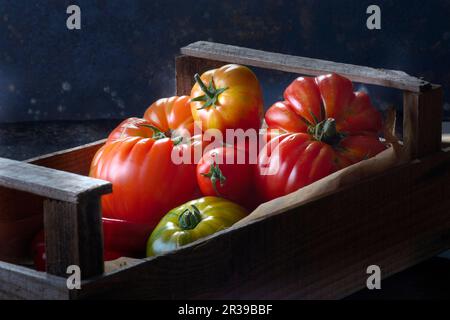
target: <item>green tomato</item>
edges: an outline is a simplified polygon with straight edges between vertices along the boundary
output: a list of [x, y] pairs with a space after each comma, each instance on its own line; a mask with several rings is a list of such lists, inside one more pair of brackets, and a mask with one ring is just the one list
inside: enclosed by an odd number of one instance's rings
[[244, 208], [228, 200], [218, 197], [209, 196], [190, 201], [168, 212], [161, 220], [152, 233], [147, 243], [147, 256], [153, 256], [168, 252], [229, 227], [249, 214]]

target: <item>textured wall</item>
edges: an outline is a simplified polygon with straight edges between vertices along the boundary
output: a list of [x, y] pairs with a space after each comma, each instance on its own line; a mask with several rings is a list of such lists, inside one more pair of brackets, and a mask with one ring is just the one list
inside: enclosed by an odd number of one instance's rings
[[[144, 108], [157, 98], [170, 95], [174, 90], [174, 56], [181, 46], [197, 40], [206, 40], [357, 64], [403, 70], [434, 82], [445, 84], [447, 117], [450, 113], [450, 1], [364, 1], [332, 0], [216, 1], [206, 0], [188, 1], [142, 1], [98, 0], [72, 1], [2, 0], [0, 7], [0, 122], [29, 120], [116, 118], [141, 114]], [[265, 72], [258, 72], [265, 90], [266, 104], [272, 103], [281, 93], [283, 86], [292, 80]], [[367, 6], [373, 3], [380, 5], [382, 10], [382, 31], [369, 31], [365, 26]], [[82, 12], [82, 31], [69, 31], [66, 27], [66, 7], [71, 4], [80, 5]], [[390, 103], [400, 104], [399, 96], [391, 92], [368, 87], [379, 107], [383, 108]]]

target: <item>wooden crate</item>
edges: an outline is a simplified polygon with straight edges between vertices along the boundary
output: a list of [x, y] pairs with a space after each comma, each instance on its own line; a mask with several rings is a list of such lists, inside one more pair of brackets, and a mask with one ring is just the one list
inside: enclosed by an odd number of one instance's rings
[[[442, 88], [400, 72], [305, 58], [205, 42], [196, 42], [181, 49], [182, 55], [176, 58], [176, 94], [188, 94], [193, 83], [192, 74], [228, 63], [236, 63], [295, 74], [314, 75], [337, 72], [357, 82], [399, 89], [404, 93], [404, 143], [411, 156], [411, 161], [297, 207], [273, 208], [273, 214], [242, 226], [235, 226], [168, 254], [148, 259], [122, 259], [103, 264], [100, 196], [111, 191], [111, 185], [107, 182], [86, 177], [92, 157], [103, 141], [22, 162], [0, 159], [0, 210], [10, 216], [29, 213], [42, 214], [46, 232], [48, 273], [38, 272], [27, 267], [0, 261], [0, 297], [9, 298], [77, 299], [98, 297], [107, 298], [298, 298], [342, 298], [366, 286], [366, 268], [371, 264], [380, 265], [383, 278], [412, 266], [450, 247], [450, 149], [441, 148]], [[81, 266], [83, 280], [81, 290], [68, 290], [66, 284], [66, 267], [73, 264]]]

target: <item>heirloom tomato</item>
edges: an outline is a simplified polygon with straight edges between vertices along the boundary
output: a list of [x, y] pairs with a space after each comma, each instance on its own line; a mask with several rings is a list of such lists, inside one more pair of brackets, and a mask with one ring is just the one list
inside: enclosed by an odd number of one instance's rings
[[270, 140], [260, 153], [258, 159], [257, 182], [262, 197], [267, 200], [288, 194], [347, 166], [373, 156], [384, 150], [385, 146], [379, 139], [378, 135], [382, 127], [382, 120], [381, 115], [373, 106], [368, 95], [364, 92], [354, 92], [352, 82], [345, 77], [335, 74], [330, 74], [314, 78], [306, 77], [297, 78], [284, 92], [285, 101], [276, 103], [266, 112], [265, 119], [269, 129], [279, 129], [282, 134], [275, 139]]
[[193, 87], [191, 93], [191, 107], [193, 118], [201, 123], [203, 130], [212, 129], [218, 129], [225, 135], [227, 129], [241, 129], [246, 130], [250, 128], [258, 130], [261, 123], [263, 112], [263, 98], [260, 85], [254, 73], [247, 67], [234, 64], [230, 64], [203, 73], [201, 77], [197, 74], [195, 76], [196, 83]]
[[168, 212], [162, 219], [152, 233], [148, 241], [147, 248], [147, 256], [153, 256], [177, 249], [177, 248], [205, 237], [231, 226], [238, 221], [246, 216], [248, 213], [244, 208], [228, 200], [217, 197], [204, 197], [202, 198], [190, 201]]
[[189, 136], [193, 130], [193, 120], [189, 110], [189, 97], [174, 97], [159, 100], [149, 107], [145, 113], [144, 119], [136, 118], [128, 118], [114, 130], [109, 137], [107, 142], [95, 155], [91, 165], [90, 176], [110, 181], [113, 186], [113, 193], [102, 197], [103, 216], [107, 218], [127, 221], [133, 223], [146, 224], [149, 233], [168, 210], [198, 196], [198, 189], [196, 181], [196, 167], [193, 158], [195, 148], [201, 148], [201, 142]]

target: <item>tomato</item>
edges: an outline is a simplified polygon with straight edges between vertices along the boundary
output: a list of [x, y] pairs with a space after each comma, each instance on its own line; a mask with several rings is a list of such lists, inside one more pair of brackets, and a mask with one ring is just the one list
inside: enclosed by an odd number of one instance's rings
[[147, 243], [147, 256], [154, 256], [168, 252], [229, 227], [244, 217], [249, 213], [244, 208], [228, 200], [217, 197], [204, 197], [186, 203], [168, 212], [153, 231]]
[[144, 125], [150, 125], [155, 127], [163, 133], [169, 136], [179, 137], [194, 134], [194, 120], [190, 111], [190, 96], [176, 96], [168, 98], [163, 98], [158, 100], [145, 110], [144, 118], [131, 118], [124, 121], [116, 128], [112, 131], [108, 138], [108, 143], [127, 136], [137, 136], [149, 138], [153, 136], [154, 133], [152, 129]]
[[44, 232], [42, 229], [34, 238], [31, 245], [31, 252], [34, 264], [36, 270], [41, 271], [45, 271], [46, 269], [46, 264], [45, 245]]
[[103, 228], [103, 233], [105, 253], [110, 252], [126, 253], [127, 257], [139, 257], [143, 256], [145, 252], [146, 242], [150, 233], [146, 224], [134, 223], [128, 221], [106, 218], [102, 218]]
[[237, 203], [249, 209], [253, 209], [257, 200], [254, 198], [253, 185], [254, 168], [255, 164], [252, 164], [248, 153], [245, 149], [232, 147], [228, 146], [224, 146], [209, 150], [202, 157], [197, 166], [197, 180], [201, 191], [204, 196], [220, 196]]
[[315, 78], [303, 77], [298, 78], [286, 88], [284, 95], [285, 101], [275, 103], [266, 113], [265, 120], [271, 130], [278, 129], [282, 134], [276, 138], [272, 138], [259, 154], [256, 178], [260, 193], [264, 200], [268, 200], [291, 193], [340, 169], [375, 155], [384, 150], [385, 146], [379, 139], [378, 135], [382, 126], [381, 114], [373, 106], [368, 95], [363, 92], [353, 92], [353, 86], [350, 80], [337, 74], [331, 74]]
[[[106, 144], [98, 150], [92, 161], [90, 172], [90, 176], [112, 182], [113, 193], [102, 197], [103, 216], [107, 218], [127, 221], [133, 223], [139, 223], [147, 226], [149, 234], [165, 213], [172, 208], [198, 196], [199, 192], [196, 181], [196, 166], [192, 158], [195, 147], [201, 147], [201, 143], [192, 138], [187, 139], [184, 134], [193, 130], [193, 119], [189, 113], [188, 97], [175, 97], [168, 99], [162, 99], [150, 106], [145, 113], [145, 119], [133, 118], [127, 119], [112, 132]], [[182, 157], [190, 159], [190, 163], [181, 162]]]
[[360, 133], [376, 134], [381, 130], [382, 122], [381, 114], [374, 108], [367, 93], [363, 92], [353, 92], [353, 85], [350, 80], [335, 73], [312, 78], [308, 77], [300, 77], [293, 81], [286, 89], [283, 96], [287, 100], [289, 109], [296, 115], [298, 120], [303, 121], [308, 126], [298, 130], [302, 132], [311, 127], [318, 125], [319, 123], [328, 119], [334, 119], [336, 124], [336, 128], [338, 132], [350, 134], [354, 135]]
[[249, 68], [234, 64], [230, 64], [203, 73], [201, 77], [197, 74], [195, 76], [196, 83], [193, 87], [191, 93], [191, 109], [194, 120], [201, 122], [202, 130], [213, 129], [219, 129], [224, 135], [226, 129], [235, 129], [239, 128], [245, 130], [251, 128], [258, 130], [261, 123], [263, 112], [263, 98], [260, 85], [255, 75]]

